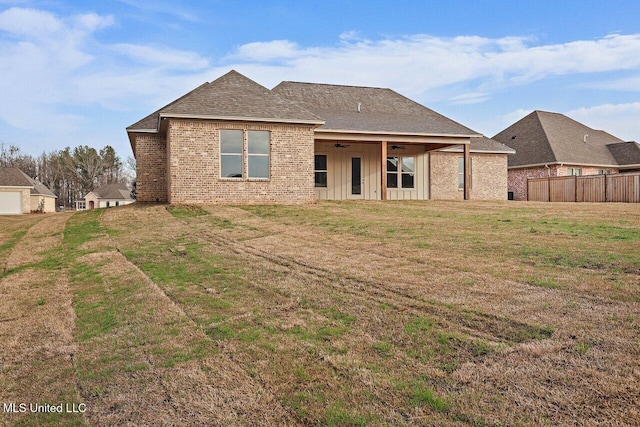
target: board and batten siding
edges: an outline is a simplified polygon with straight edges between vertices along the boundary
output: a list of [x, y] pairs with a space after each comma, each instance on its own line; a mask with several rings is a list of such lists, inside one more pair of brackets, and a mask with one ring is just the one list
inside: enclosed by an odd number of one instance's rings
[[[344, 147], [339, 148], [335, 146], [336, 142], [315, 141], [315, 154], [327, 155], [327, 187], [315, 187], [316, 198], [323, 200], [345, 200], [350, 199], [381, 200], [381, 150], [380, 143], [366, 143], [340, 142]], [[413, 145], [404, 145], [405, 149], [397, 150], [388, 149], [388, 157], [399, 156], [413, 156], [415, 161], [414, 189], [387, 189], [387, 200], [413, 200], [429, 198], [429, 166], [428, 155], [423, 146]], [[351, 195], [351, 166], [353, 157], [360, 157], [362, 161], [362, 195]]]

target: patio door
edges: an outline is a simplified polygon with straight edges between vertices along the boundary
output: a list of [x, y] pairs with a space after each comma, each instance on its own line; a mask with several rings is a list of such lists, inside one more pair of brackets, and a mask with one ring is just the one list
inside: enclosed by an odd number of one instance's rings
[[356, 199], [364, 199], [364, 182], [362, 166], [362, 155], [358, 154], [359, 155], [351, 155], [349, 165], [349, 180], [348, 182], [349, 198]]

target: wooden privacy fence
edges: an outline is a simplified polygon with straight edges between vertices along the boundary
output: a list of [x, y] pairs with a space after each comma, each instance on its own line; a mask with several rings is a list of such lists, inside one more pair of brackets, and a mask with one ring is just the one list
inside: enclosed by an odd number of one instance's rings
[[527, 186], [527, 200], [532, 201], [559, 202], [619, 202], [640, 203], [640, 172], [631, 174], [617, 174], [601, 175], [554, 177], [528, 179]]

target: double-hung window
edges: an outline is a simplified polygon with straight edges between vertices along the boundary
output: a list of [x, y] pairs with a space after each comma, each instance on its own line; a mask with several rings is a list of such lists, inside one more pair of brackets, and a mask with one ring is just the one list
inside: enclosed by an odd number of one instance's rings
[[327, 154], [316, 154], [315, 157], [314, 167], [315, 171], [315, 187], [327, 187], [328, 183], [327, 182]]
[[268, 131], [247, 131], [247, 138], [248, 172], [248, 178], [260, 178], [267, 179], [269, 178], [270, 160], [270, 135]]
[[268, 179], [270, 176], [269, 172], [270, 168], [270, 131], [220, 130], [220, 174], [221, 178], [247, 178]]
[[223, 178], [243, 178], [243, 154], [244, 136], [242, 130], [220, 130], [220, 176]]
[[415, 157], [411, 156], [403, 157], [399, 157], [387, 157], [387, 188], [395, 188], [412, 189], [414, 188], [415, 168]]

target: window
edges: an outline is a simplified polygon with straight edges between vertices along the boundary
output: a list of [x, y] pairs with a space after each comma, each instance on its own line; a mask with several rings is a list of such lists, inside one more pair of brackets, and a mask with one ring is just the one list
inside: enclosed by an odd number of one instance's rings
[[398, 163], [399, 157], [387, 157], [387, 188], [398, 188]]
[[597, 174], [599, 175], [603, 175], [610, 174], [611, 171], [609, 170], [598, 170]]
[[270, 146], [270, 135], [268, 131], [247, 131], [248, 157], [248, 178], [269, 178]]
[[414, 188], [414, 157], [400, 157], [401, 163], [401, 168], [402, 188]]
[[[464, 157], [459, 157], [458, 160], [458, 189], [460, 190], [464, 190]], [[470, 175], [469, 184], [469, 188], [472, 188], [472, 178], [471, 180], [472, 172], [472, 160], [473, 159], [469, 158], [469, 177]]]
[[321, 154], [315, 154], [315, 165], [314, 167], [315, 171], [315, 187], [327, 187], [327, 155]]
[[120, 206], [119, 205], [119, 201], [116, 201], [115, 204], [116, 207]]
[[387, 157], [387, 188], [397, 188], [401, 185], [401, 188], [410, 189], [414, 188], [415, 168], [415, 157]]
[[[270, 135], [269, 131], [246, 131], [246, 151], [245, 148], [245, 131], [241, 130], [220, 130], [220, 176], [223, 178], [241, 178], [245, 177], [249, 178], [268, 179], [270, 176]], [[247, 168], [245, 173], [244, 166], [245, 152], [247, 161]]]
[[242, 178], [243, 162], [243, 130], [220, 130], [220, 173], [222, 178]]
[[106, 203], [106, 207], [109, 208], [110, 207], [110, 203], [108, 200]]
[[567, 171], [567, 175], [570, 176], [581, 176], [582, 170], [581, 168], [568, 168]]

